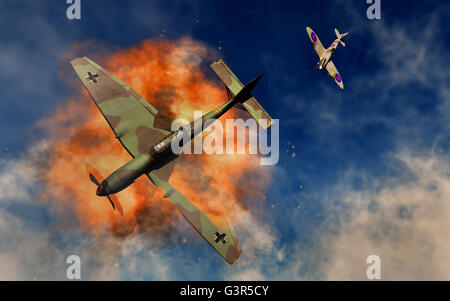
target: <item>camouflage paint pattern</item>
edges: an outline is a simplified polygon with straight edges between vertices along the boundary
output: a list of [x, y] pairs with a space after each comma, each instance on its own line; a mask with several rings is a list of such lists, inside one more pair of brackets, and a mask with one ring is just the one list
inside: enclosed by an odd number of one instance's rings
[[168, 132], [154, 127], [154, 122], [158, 112], [152, 105], [141, 97], [125, 83], [89, 59], [85, 57], [70, 61], [73, 67], [92, 98], [106, 120], [114, 132], [117, 138], [128, 152], [134, 157], [147, 151], [156, 142], [168, 134]]
[[[242, 252], [240, 245], [233, 228], [229, 223], [217, 226], [202, 212], [193, 204], [188, 200], [177, 190], [166, 181], [160, 179], [154, 172], [149, 172], [148, 176], [155, 185], [162, 188], [165, 191], [164, 198], [169, 198], [180, 212], [189, 222], [199, 234], [203, 236], [210, 245], [230, 264], [234, 263]], [[218, 239], [223, 236], [223, 240], [218, 240]]]
[[[158, 111], [126, 84], [86, 57], [72, 60], [71, 64], [95, 103], [123, 146], [133, 158], [106, 178], [105, 180], [87, 163], [86, 168], [97, 184], [97, 196], [107, 196], [113, 207], [118, 209], [121, 214], [123, 213], [119, 202], [113, 194], [125, 189], [144, 173], [153, 183], [165, 191], [164, 198], [169, 198], [186, 219], [225, 260], [231, 264], [238, 258], [242, 251], [233, 228], [228, 222], [217, 226], [203, 213], [168, 182], [178, 156], [172, 152], [171, 144], [182, 129], [172, 132], [168, 132], [154, 126]], [[228, 85], [236, 96], [224, 104], [203, 115], [200, 121], [202, 128], [198, 129], [192, 127], [191, 140], [200, 132], [208, 120], [217, 119], [238, 103], [244, 103], [254, 99], [250, 104], [253, 117], [261, 118], [264, 114], [270, 119], [250, 93], [261, 77], [256, 78], [244, 87], [236, 77], [229, 71], [233, 77], [232, 82]]]
[[[210, 65], [213, 70], [224, 83], [233, 96], [237, 95], [241, 90], [244, 86], [223, 60], [220, 59]], [[254, 97], [252, 97], [246, 101], [241, 104], [258, 123], [262, 127], [266, 129], [270, 127], [272, 123], [272, 119], [264, 109]]]

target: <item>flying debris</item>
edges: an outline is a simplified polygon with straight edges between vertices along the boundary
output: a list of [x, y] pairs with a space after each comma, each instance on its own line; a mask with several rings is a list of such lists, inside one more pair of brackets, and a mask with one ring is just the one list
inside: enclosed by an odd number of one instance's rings
[[319, 61], [316, 66], [311, 67], [322, 71], [325, 67], [329, 75], [333, 78], [336, 84], [342, 89], [344, 89], [342, 78], [334, 64], [331, 59], [340, 43], [344, 48], [346, 44], [343, 42], [343, 38], [349, 34], [349, 33], [340, 34], [336, 28], [335, 31], [337, 38], [327, 49], [324, 48], [317, 35], [309, 26], [306, 29], [311, 42], [313, 45], [315, 51], [319, 57]]
[[[203, 238], [230, 264], [234, 263], [241, 253], [241, 248], [235, 232], [231, 224], [227, 222], [216, 224], [211, 220], [168, 182], [174, 168], [175, 162], [179, 155], [173, 152], [171, 144], [183, 134], [183, 128], [170, 132], [154, 126], [155, 122], [160, 116], [157, 109], [139, 95], [128, 85], [88, 58], [84, 57], [72, 60], [71, 64], [95, 103], [114, 132], [118, 140], [133, 158], [110, 175], [104, 179], [96, 169], [89, 164], [85, 166], [90, 179], [97, 187], [96, 195], [107, 198], [113, 209], [123, 215], [123, 211], [120, 203], [115, 194], [129, 186], [139, 177], [145, 174], [154, 185], [163, 189], [165, 193], [163, 198], [169, 198], [179, 211]], [[247, 111], [262, 126], [266, 129], [271, 125], [272, 120], [251, 93], [262, 76], [257, 77], [244, 86], [221, 59], [210, 65], [224, 83], [227, 89], [229, 98], [227, 102], [205, 114], [191, 123], [191, 130], [188, 136], [191, 140], [203, 131], [212, 119], [217, 119], [229, 110], [235, 106]], [[181, 147], [190, 142], [184, 139], [179, 142]], [[201, 124], [200, 130], [196, 124]]]

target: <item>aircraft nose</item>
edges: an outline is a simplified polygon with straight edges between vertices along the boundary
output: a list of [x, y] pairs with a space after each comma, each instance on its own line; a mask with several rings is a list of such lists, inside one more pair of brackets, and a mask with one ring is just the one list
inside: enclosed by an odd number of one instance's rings
[[98, 196], [105, 196], [105, 192], [103, 188], [103, 185], [99, 185], [97, 189], [96, 194]]

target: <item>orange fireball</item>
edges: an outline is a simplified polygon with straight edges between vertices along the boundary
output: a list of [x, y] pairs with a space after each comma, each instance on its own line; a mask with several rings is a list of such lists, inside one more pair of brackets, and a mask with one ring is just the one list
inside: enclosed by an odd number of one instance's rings
[[[95, 192], [96, 188], [89, 180], [84, 167], [86, 163], [94, 165], [104, 177], [131, 159], [129, 155], [122, 147], [94, 104], [84, 91], [80, 100], [69, 100], [42, 124], [54, 142], [51, 148], [48, 169], [45, 174], [47, 194], [60, 201], [57, 207], [73, 209], [85, 231], [95, 232], [96, 229], [107, 229], [117, 237], [124, 237], [138, 233], [168, 235], [171, 230], [171, 223], [179, 215], [170, 202], [162, 198], [163, 192], [157, 188], [145, 177], [141, 177], [131, 186], [117, 195], [121, 202], [124, 212], [123, 218], [112, 210], [107, 200], [96, 196]], [[162, 117], [155, 126], [168, 129], [172, 120], [180, 118], [192, 120], [196, 110], [207, 111], [225, 102], [227, 98], [225, 90], [217, 83], [205, 78], [206, 69], [202, 69], [202, 64], [211, 53], [205, 45], [190, 39], [183, 39], [175, 42], [149, 40], [129, 49], [120, 50], [113, 54], [99, 59], [100, 63], [113, 74], [127, 83], [145, 99], [158, 109]], [[248, 198], [261, 200], [270, 177], [267, 168], [259, 165], [259, 157], [247, 155], [181, 155], [169, 182], [208, 215], [215, 217], [240, 217], [251, 214], [245, 206]], [[233, 118], [237, 116], [235, 111], [229, 111], [224, 118]]]

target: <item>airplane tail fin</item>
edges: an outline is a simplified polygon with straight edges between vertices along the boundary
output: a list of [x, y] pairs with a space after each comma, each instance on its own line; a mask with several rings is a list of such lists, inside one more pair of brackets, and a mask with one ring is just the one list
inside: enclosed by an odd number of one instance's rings
[[342, 34], [340, 34], [338, 30], [336, 29], [338, 28], [335, 28], [335, 32], [337, 37], [339, 40], [340, 44], [344, 47], [347, 45], [342, 41], [343, 38], [349, 34], [349, 32]]
[[[219, 60], [211, 64], [210, 66], [226, 86], [227, 91], [229, 99], [231, 99], [240, 93], [244, 86], [223, 60], [219, 59]], [[262, 128], [266, 129], [270, 127], [272, 123], [272, 119], [269, 115], [257, 100], [253, 97], [252, 97], [241, 103], [236, 104], [237, 108], [247, 111], [258, 123]], [[251, 86], [249, 82], [248, 86]]]

